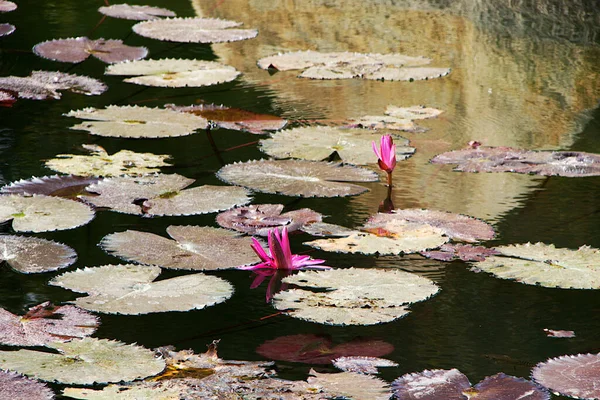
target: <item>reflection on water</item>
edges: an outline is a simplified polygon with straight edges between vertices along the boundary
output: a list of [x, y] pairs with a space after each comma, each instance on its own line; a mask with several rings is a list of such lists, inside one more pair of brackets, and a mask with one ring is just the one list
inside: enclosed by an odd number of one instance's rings
[[[506, 174], [447, 174], [450, 168], [428, 165], [427, 161], [437, 153], [463, 147], [472, 139], [487, 145], [502, 145], [538, 149], [567, 149], [588, 120], [589, 111], [597, 106], [600, 95], [600, 48], [596, 44], [600, 15], [593, 1], [564, 2], [551, 0], [524, 1], [340, 1], [330, 0], [312, 1], [192, 0], [197, 15], [233, 19], [260, 30], [259, 37], [248, 41], [213, 45], [213, 49], [223, 62], [233, 65], [244, 73], [242, 79], [247, 85], [267, 89], [280, 113], [290, 118], [317, 118], [338, 119], [363, 115], [380, 115], [388, 104], [403, 106], [421, 104], [442, 109], [446, 112], [436, 120], [423, 122], [431, 129], [428, 133], [406, 135], [417, 149], [417, 155], [397, 167], [393, 202], [398, 207], [426, 207], [464, 213], [494, 221], [517, 205], [517, 199], [534, 189], [539, 183], [539, 178]], [[296, 78], [294, 71], [271, 75], [255, 66], [259, 58], [278, 52], [307, 49], [323, 51], [395, 52], [431, 57], [433, 66], [450, 66], [453, 71], [448, 77], [426, 82], [378, 82], [357, 80], [315, 81]], [[370, 193], [352, 200], [358, 217], [374, 212], [385, 197], [385, 188], [372, 184]]]

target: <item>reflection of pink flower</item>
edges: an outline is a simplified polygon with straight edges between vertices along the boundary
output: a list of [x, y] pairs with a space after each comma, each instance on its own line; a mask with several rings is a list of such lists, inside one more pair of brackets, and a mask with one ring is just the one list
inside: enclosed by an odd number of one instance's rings
[[372, 142], [373, 151], [374, 151], [378, 158], [378, 164], [381, 170], [391, 174], [396, 165], [396, 147], [391, 136], [389, 135], [383, 135], [381, 138], [380, 149], [378, 149], [375, 142]]

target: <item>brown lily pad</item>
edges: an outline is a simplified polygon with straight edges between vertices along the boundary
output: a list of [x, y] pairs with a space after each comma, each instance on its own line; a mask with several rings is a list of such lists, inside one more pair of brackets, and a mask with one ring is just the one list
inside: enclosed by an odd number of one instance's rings
[[15, 270], [22, 273], [37, 273], [53, 271], [67, 267], [71, 265], [76, 261], [77, 255], [73, 249], [63, 244], [41, 238], [10, 235], [0, 235], [0, 245], [3, 249], [0, 255], [0, 261], [5, 261]]
[[14, 400], [49, 400], [54, 399], [54, 392], [45, 384], [36, 380], [28, 378], [22, 375], [13, 372], [0, 370], [0, 398]]
[[536, 365], [532, 372], [532, 378], [538, 383], [544, 386], [553, 392], [566, 396], [578, 399], [596, 399], [600, 398], [600, 388], [598, 385], [598, 378], [600, 375], [600, 354], [580, 354], [576, 355], [567, 355], [550, 359]]
[[100, 39], [92, 40], [85, 37], [76, 37], [78, 38], [57, 39], [44, 42], [35, 45], [33, 49], [34, 53], [41, 57], [55, 61], [74, 63], [78, 63], [84, 61], [91, 55], [106, 63], [115, 63], [141, 59], [147, 56], [148, 52], [147, 48], [143, 47], [126, 46], [121, 40], [112, 40]]
[[53, 176], [33, 177], [29, 179], [16, 181], [0, 188], [0, 193], [5, 194], [36, 195], [35, 194], [60, 197], [73, 198], [84, 192], [86, 186], [99, 182], [101, 178], [91, 177], [85, 177], [73, 175], [51, 175]]
[[61, 98], [60, 90], [67, 90], [75, 93], [79, 93], [89, 95], [98, 95], [104, 93], [108, 88], [105, 84], [98, 80], [89, 77], [52, 71], [33, 71], [30, 76], [26, 77], [11, 76], [5, 77], [0, 77], [0, 89], [17, 93], [19, 98], [23, 98], [36, 100], [57, 99]]
[[17, 28], [13, 25], [8, 23], [1, 23], [0, 26], [0, 37], [5, 36], [7, 36], [13, 33], [16, 29]]

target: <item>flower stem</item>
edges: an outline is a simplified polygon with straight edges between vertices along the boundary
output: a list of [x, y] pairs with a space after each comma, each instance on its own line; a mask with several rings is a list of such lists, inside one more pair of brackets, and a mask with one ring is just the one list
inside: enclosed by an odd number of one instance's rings
[[387, 183], [390, 188], [392, 187], [392, 172], [387, 172]]

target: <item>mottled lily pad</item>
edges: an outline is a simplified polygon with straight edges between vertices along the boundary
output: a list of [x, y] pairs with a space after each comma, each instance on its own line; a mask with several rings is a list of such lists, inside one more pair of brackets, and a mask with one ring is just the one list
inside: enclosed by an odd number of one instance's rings
[[[275, 158], [294, 158], [318, 161], [328, 159], [335, 151], [343, 161], [351, 164], [364, 165], [377, 162], [377, 156], [372, 152], [371, 143], [379, 140], [382, 134], [361, 129], [348, 129], [319, 126], [315, 127], [304, 127], [285, 130], [273, 134], [271, 138], [260, 141], [260, 150]], [[416, 151], [413, 147], [408, 146], [409, 140], [396, 135], [392, 135], [396, 145], [396, 156], [398, 160], [403, 160], [411, 156]]]
[[74, 302], [76, 306], [92, 311], [105, 313], [134, 315], [158, 312], [181, 311], [200, 309], [220, 303], [230, 298], [233, 292], [233, 286], [228, 282], [220, 278], [199, 273], [155, 281], [161, 270], [158, 266], [125, 265], [107, 265], [99, 267], [78, 269], [74, 271], [65, 273], [51, 280], [49, 284], [88, 294], [90, 296], [77, 298]]
[[98, 182], [100, 178], [69, 175], [53, 175], [51, 176], [35, 177], [25, 180], [16, 181], [0, 188], [0, 193], [5, 194], [12, 194], [33, 195], [38, 194], [42, 195], [63, 197], [70, 198], [74, 197], [81, 193], [86, 186]]
[[378, 374], [378, 367], [393, 367], [398, 366], [398, 364], [390, 360], [375, 357], [355, 356], [343, 356], [345, 357], [340, 357], [333, 360], [333, 365], [340, 370], [347, 372], [352, 372], [364, 374]]
[[208, 121], [196, 116], [164, 109], [132, 106], [119, 106], [111, 105], [104, 109], [89, 108], [68, 112], [65, 116], [88, 120], [83, 123], [72, 126], [71, 129], [88, 131], [92, 134], [109, 137], [140, 138], [158, 138], [183, 136], [192, 134], [195, 130], [206, 128]]
[[125, 82], [148, 86], [169, 87], [197, 87], [213, 85], [234, 80], [240, 73], [233, 67], [212, 61], [208, 61], [188, 59], [160, 59], [156, 60], [142, 60], [115, 64], [107, 67], [105, 74], [110, 75], [123, 75], [128, 76], [132, 75], [135, 77], [124, 79]]
[[140, 22], [133, 26], [133, 31], [139, 35], [163, 41], [194, 43], [214, 43], [238, 41], [257, 37], [258, 31], [254, 29], [231, 29], [243, 25], [238, 22], [212, 18], [169, 18], [163, 19]]
[[8, 23], [1, 23], [0, 26], [0, 37], [5, 36], [7, 36], [13, 33], [16, 29], [17, 28], [13, 25]]
[[12, 220], [12, 226], [15, 231], [22, 232], [43, 232], [59, 230], [70, 229], [87, 224], [94, 216], [94, 211], [88, 206], [82, 203], [57, 197], [38, 195], [29, 196], [9, 195], [2, 195], [0, 198], [0, 222], [5, 221]]
[[249, 132], [255, 134], [265, 134], [271, 131], [276, 131], [284, 128], [287, 123], [287, 120], [268, 114], [260, 114], [245, 110], [227, 107], [222, 105], [206, 104], [187, 106], [177, 106], [173, 104], [166, 104], [165, 108], [171, 109], [177, 111], [190, 113], [201, 116], [222, 128], [227, 129]]
[[149, 20], [156, 19], [160, 17], [173, 17], [177, 15], [174, 12], [168, 9], [144, 5], [114, 4], [113, 5], [100, 7], [98, 11], [103, 14], [111, 17], [132, 20]]
[[217, 172], [218, 177], [228, 183], [247, 187], [262, 192], [307, 197], [332, 197], [356, 195], [366, 191], [366, 188], [347, 182], [371, 182], [379, 180], [376, 172], [365, 169], [336, 163], [319, 162], [298, 160], [254, 160], [246, 162], [226, 165]]
[[77, 256], [75, 251], [71, 248], [63, 244], [40, 238], [9, 235], [0, 235], [0, 260], [8, 263], [14, 270], [24, 273], [37, 273], [57, 270], [72, 265], [76, 260]]
[[172, 215], [191, 215], [215, 212], [246, 204], [250, 201], [249, 193], [245, 188], [230, 186], [217, 186], [207, 185], [186, 189], [184, 189], [195, 181], [176, 174], [155, 174], [139, 177], [133, 177], [129, 176], [108, 178], [87, 187], [87, 191], [98, 195], [90, 196], [81, 196], [81, 198], [97, 207], [105, 207], [117, 212], [155, 216]]
[[376, 377], [350, 372], [334, 373], [336, 374], [318, 373], [311, 368], [308, 380], [310, 384], [321, 386], [329, 396], [349, 398], [355, 400], [388, 400], [391, 395], [388, 383]]
[[145, 264], [152, 264], [171, 269], [202, 270], [212, 270], [233, 268], [258, 262], [258, 258], [250, 246], [252, 242], [250, 238], [228, 230], [218, 228], [194, 226], [171, 226], [167, 228], [167, 232], [174, 240], [150, 233], [130, 230], [107, 235], [102, 240], [100, 245], [107, 252], [128, 261], [132, 261]]
[[281, 336], [263, 343], [256, 350], [257, 353], [268, 359], [311, 364], [330, 364], [334, 359], [346, 356], [367, 356], [376, 357], [385, 355], [391, 353], [394, 349], [393, 345], [381, 340], [364, 338], [357, 338], [347, 342], [333, 346], [333, 342], [331, 337], [326, 335], [304, 334], [297, 334], [295, 335]]
[[138, 153], [127, 150], [122, 150], [110, 156], [103, 147], [96, 145], [88, 144], [81, 146], [92, 154], [88, 156], [68, 154], [59, 154], [54, 158], [46, 161], [45, 166], [58, 172], [80, 176], [101, 176], [108, 177], [124, 175], [137, 176], [161, 171], [157, 167], [168, 166], [172, 165], [164, 161], [171, 155], [157, 155], [150, 153]]
[[0, 0], [0, 11], [1, 13], [13, 11], [17, 9], [17, 4], [11, 1], [5, 0]]
[[0, 398], [14, 400], [49, 400], [54, 399], [54, 392], [45, 384], [35, 380], [27, 378], [19, 374], [13, 372], [0, 370]]
[[321, 214], [307, 208], [291, 211], [281, 214], [284, 207], [282, 204], [261, 204], [237, 208], [220, 213], [216, 218], [216, 222], [222, 227], [235, 230], [253, 235], [268, 236], [269, 231], [274, 228], [282, 229], [286, 227], [289, 233], [301, 228], [305, 224], [322, 220]]
[[486, 257], [501, 254], [493, 248], [488, 248], [481, 246], [474, 246], [469, 244], [465, 245], [461, 244], [454, 244], [448, 243], [443, 245], [437, 250], [432, 250], [420, 253], [425, 257], [441, 261], [451, 261], [459, 259], [463, 261], [483, 261]]
[[88, 312], [71, 305], [59, 306], [54, 306], [47, 301], [29, 309], [28, 313], [23, 316], [19, 316], [0, 308], [0, 343], [5, 345], [22, 346], [45, 346], [54, 342], [60, 342], [92, 335], [100, 323], [99, 318]]
[[495, 248], [502, 255], [487, 257], [484, 261], [473, 263], [478, 269], [491, 273], [495, 276], [504, 279], [513, 279], [521, 283], [569, 289], [600, 289], [600, 250], [587, 246], [583, 246], [576, 250], [561, 248], [541, 243], [532, 244], [528, 243], [519, 245], [499, 246]]
[[436, 164], [456, 164], [455, 170], [467, 172], [511, 172], [549, 176], [555, 175], [569, 177], [600, 176], [600, 155], [591, 153], [566, 151], [535, 151], [505, 147], [497, 147], [477, 146], [465, 149], [448, 152], [437, 155], [430, 162]]
[[135, 47], [126, 45], [120, 40], [110, 40], [100, 39], [92, 40], [85, 37], [76, 37], [78, 38], [57, 39], [39, 43], [33, 47], [33, 52], [41, 57], [55, 61], [74, 63], [78, 63], [84, 61], [91, 55], [106, 63], [116, 63], [125, 61], [138, 60], [146, 57], [148, 53], [148, 49], [144, 47]]
[[90, 385], [96, 383], [103, 383], [135, 380], [158, 374], [166, 366], [163, 360], [155, 357], [153, 352], [142, 347], [104, 339], [84, 338], [62, 343], [47, 344], [59, 353], [52, 353], [29, 350], [9, 351], [0, 351], [0, 367], [12, 370], [42, 380], [67, 384]]
[[293, 317], [324, 324], [339, 325], [369, 325], [392, 321], [409, 313], [408, 304], [425, 300], [438, 292], [438, 286], [430, 280], [417, 275], [398, 270], [364, 269], [349, 268], [351, 269], [335, 269], [323, 271], [303, 271], [295, 275], [284, 278], [283, 282], [307, 288], [317, 288], [321, 291], [315, 292], [304, 289], [293, 289], [279, 292], [274, 297], [274, 307], [280, 310], [285, 310], [287, 314]]
[[600, 388], [598, 385], [598, 378], [600, 375], [600, 354], [579, 354], [575, 355], [567, 355], [550, 359], [536, 365], [532, 372], [532, 378], [538, 383], [546, 387], [550, 390], [561, 395], [579, 399], [596, 399], [600, 398]]
[[57, 99], [61, 98], [60, 90], [67, 90], [76, 93], [91, 95], [99, 95], [105, 92], [108, 88], [105, 84], [98, 80], [86, 76], [82, 76], [53, 71], [33, 71], [30, 76], [26, 77], [11, 76], [5, 77], [0, 77], [0, 89], [6, 90], [17, 93], [19, 98], [23, 98], [36, 100]]

